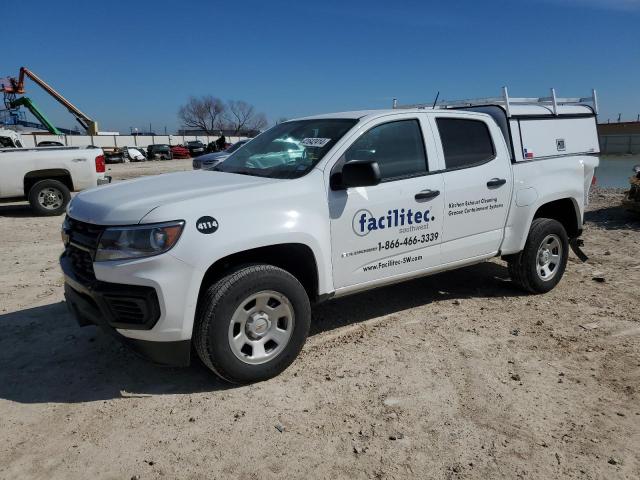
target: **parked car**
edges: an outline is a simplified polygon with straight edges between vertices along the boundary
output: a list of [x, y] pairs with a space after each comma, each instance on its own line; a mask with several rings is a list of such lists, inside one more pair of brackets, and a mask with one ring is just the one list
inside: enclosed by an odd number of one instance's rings
[[102, 147], [104, 154], [105, 158], [105, 162], [109, 164], [118, 163], [125, 163], [125, 156], [122, 150], [118, 147]]
[[171, 151], [173, 158], [182, 159], [186, 158], [190, 158], [190, 152], [188, 148], [184, 146], [181, 145], [171, 146]]
[[173, 157], [170, 145], [166, 144], [152, 144], [147, 147], [147, 159], [152, 160], [169, 160], [173, 158]]
[[191, 157], [196, 157], [202, 155], [206, 153], [206, 145], [202, 142], [198, 140], [194, 141], [188, 141], [185, 146], [189, 151]]
[[640, 165], [633, 166], [633, 176], [630, 177], [630, 189], [623, 200], [623, 206], [628, 209], [636, 212], [640, 214]]
[[62, 147], [66, 146], [62, 143], [57, 141], [40, 141], [42, 142], [38, 142], [37, 147]]
[[[233, 383], [264, 381], [288, 368], [302, 348], [310, 328], [312, 305], [320, 301], [498, 258], [506, 262], [512, 283], [524, 291], [539, 294], [551, 291], [562, 279], [571, 248], [579, 258], [585, 206], [599, 153], [595, 106], [559, 103], [553, 110], [546, 103], [522, 104], [528, 99], [510, 99], [505, 92], [504, 106], [465, 101], [463, 109], [405, 107], [400, 109], [335, 113], [289, 121], [270, 128], [210, 171], [170, 173], [83, 192], [73, 198], [64, 230], [68, 238], [60, 263], [65, 276], [65, 298], [80, 325], [99, 324], [126, 338], [126, 342], [158, 363], [188, 365], [193, 349], [212, 372]], [[75, 256], [82, 256], [83, 262], [74, 266]]]
[[228, 142], [224, 143], [224, 147], [222, 150], [220, 149], [217, 141], [212, 141], [214, 142], [209, 142], [206, 147], [206, 152], [209, 153], [215, 153], [224, 151], [228, 148], [232, 146], [232, 144]]
[[12, 130], [6, 129], [0, 127], [0, 149], [17, 148], [24, 148], [21, 138], [20, 134]]
[[142, 161], [146, 161], [146, 156], [143, 149], [135, 147], [123, 147], [122, 150], [125, 155], [129, 160], [133, 162]]
[[208, 153], [197, 158], [193, 159], [192, 165], [194, 169], [206, 169], [211, 168], [215, 166], [219, 163], [227, 158], [234, 152], [249, 141], [249, 139], [241, 140], [232, 145], [225, 150], [220, 152]]

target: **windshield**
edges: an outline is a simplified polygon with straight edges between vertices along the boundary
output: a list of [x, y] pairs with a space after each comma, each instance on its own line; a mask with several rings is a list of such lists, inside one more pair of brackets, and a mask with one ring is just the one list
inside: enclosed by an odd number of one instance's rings
[[275, 126], [247, 143], [223, 162], [212, 170], [225, 172], [284, 179], [298, 178], [309, 172], [337, 142], [341, 138], [357, 123], [358, 119], [319, 119], [286, 122]]

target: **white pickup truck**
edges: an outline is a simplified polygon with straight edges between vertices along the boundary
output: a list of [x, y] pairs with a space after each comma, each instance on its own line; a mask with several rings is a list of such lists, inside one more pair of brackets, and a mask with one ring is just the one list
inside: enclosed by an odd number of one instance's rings
[[70, 191], [78, 191], [109, 182], [109, 177], [105, 177], [105, 160], [101, 149], [83, 149], [76, 147], [49, 147], [25, 148], [19, 134], [9, 129], [0, 129], [0, 200], [13, 200], [27, 198], [33, 210], [40, 215], [60, 215], [64, 212], [71, 197]]
[[65, 251], [61, 257], [67, 304], [81, 325], [102, 324], [153, 361], [173, 365], [188, 365], [192, 344], [204, 363], [223, 379], [241, 384], [274, 377], [292, 363], [304, 344], [311, 321], [311, 303], [499, 257], [507, 261], [512, 281], [529, 292], [542, 293], [554, 288], [564, 273], [570, 246], [582, 257], [578, 242], [582, 229], [584, 208], [599, 154], [594, 108], [584, 99], [510, 99], [506, 98], [374, 111], [359, 111], [315, 116], [281, 123], [252, 140], [211, 171], [182, 172], [144, 178], [84, 192], [72, 200], [63, 227]]

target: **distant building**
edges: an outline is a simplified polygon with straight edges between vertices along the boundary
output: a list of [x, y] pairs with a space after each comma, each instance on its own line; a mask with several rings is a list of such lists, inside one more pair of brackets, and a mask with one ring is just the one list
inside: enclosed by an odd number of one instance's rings
[[610, 154], [640, 154], [640, 121], [634, 121], [632, 122], [602, 123], [597, 125], [600, 144], [601, 153]]
[[597, 124], [598, 134], [601, 135], [623, 135], [640, 134], [640, 121], [632, 121], [630, 122], [604, 123]]

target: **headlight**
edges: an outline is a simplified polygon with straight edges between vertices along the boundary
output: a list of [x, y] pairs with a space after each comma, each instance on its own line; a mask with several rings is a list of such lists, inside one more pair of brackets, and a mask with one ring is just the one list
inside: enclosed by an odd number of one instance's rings
[[107, 228], [101, 236], [94, 261], [141, 258], [161, 254], [171, 249], [178, 241], [184, 226], [184, 220], [165, 223], [135, 226]]

